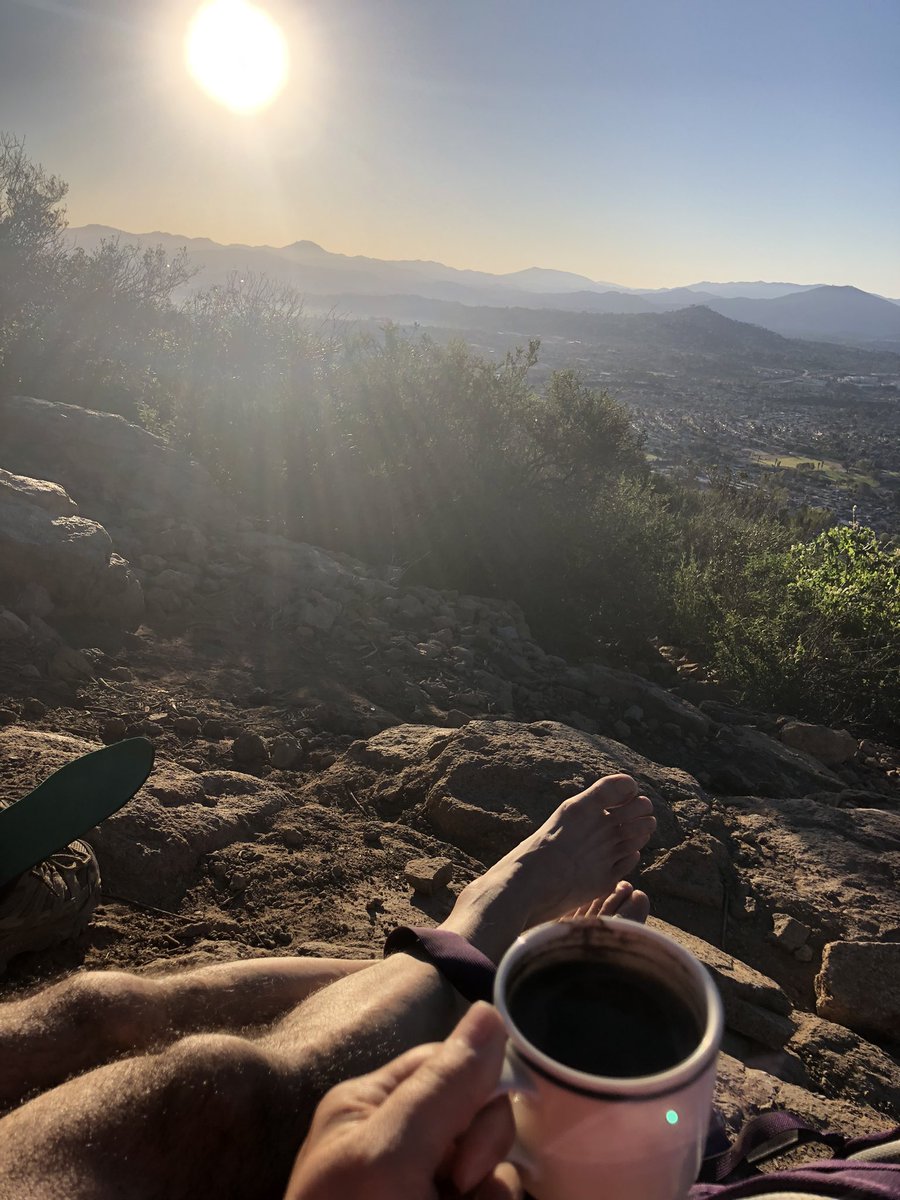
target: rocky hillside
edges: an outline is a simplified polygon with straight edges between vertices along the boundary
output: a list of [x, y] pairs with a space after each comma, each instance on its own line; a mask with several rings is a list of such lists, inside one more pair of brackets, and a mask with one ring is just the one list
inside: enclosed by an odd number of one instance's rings
[[777, 1104], [839, 1129], [865, 1131], [900, 1120], [900, 1007], [900, 767], [895, 750], [770, 714], [744, 712], [671, 647], [650, 648], [634, 674], [593, 661], [570, 664], [537, 646], [516, 604], [404, 585], [400, 573], [287, 540], [240, 517], [204, 473], [160, 440], [116, 417], [20, 397], [0, 401], [0, 799], [11, 802], [62, 763], [97, 744], [143, 733], [157, 745], [157, 767], [137, 798], [90, 836], [101, 862], [105, 898], [81, 944], [16, 959], [0, 979], [0, 996], [79, 964], [142, 967], [275, 952], [375, 956], [392, 925], [441, 919], [459, 887], [598, 773], [631, 771], [654, 801], [659, 826], [638, 875], [657, 916], [711, 968], [724, 996], [728, 1029], [720, 1076], [720, 1104], [732, 1127], [747, 1113]]

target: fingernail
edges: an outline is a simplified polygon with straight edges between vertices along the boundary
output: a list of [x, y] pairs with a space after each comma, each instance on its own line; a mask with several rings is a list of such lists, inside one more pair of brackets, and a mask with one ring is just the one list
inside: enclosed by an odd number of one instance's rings
[[496, 1040], [502, 1029], [502, 1023], [498, 1012], [491, 1004], [479, 1000], [469, 1010], [457, 1025], [453, 1036], [460, 1039], [473, 1049], [480, 1049]]

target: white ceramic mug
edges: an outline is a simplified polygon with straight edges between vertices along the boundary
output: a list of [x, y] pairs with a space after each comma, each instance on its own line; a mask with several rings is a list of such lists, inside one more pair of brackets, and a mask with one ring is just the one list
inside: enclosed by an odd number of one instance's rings
[[[499, 964], [493, 998], [508, 1030], [507, 1060], [499, 1090], [511, 1094], [518, 1138], [511, 1158], [522, 1173], [526, 1189], [537, 1200], [682, 1200], [697, 1177], [707, 1133], [723, 1019], [720, 997], [707, 971], [693, 956], [666, 935], [627, 919], [603, 918], [557, 922], [532, 929], [514, 943]], [[527, 1039], [510, 1014], [508, 1002], [521, 980], [539, 965], [584, 960], [599, 962], [639, 978], [659, 996], [676, 994], [693, 1018], [697, 1031], [695, 1047], [681, 1061], [657, 1074], [617, 1077], [589, 1074], [554, 1060]]]

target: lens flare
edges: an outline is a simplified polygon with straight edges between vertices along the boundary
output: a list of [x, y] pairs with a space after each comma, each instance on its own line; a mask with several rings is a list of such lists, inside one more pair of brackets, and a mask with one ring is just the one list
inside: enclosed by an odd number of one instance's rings
[[278, 24], [261, 8], [244, 0], [211, 0], [199, 8], [189, 26], [185, 42], [185, 57], [189, 72], [198, 84], [209, 96], [234, 112], [242, 114], [257, 112], [271, 104], [287, 81], [289, 55], [286, 39]]

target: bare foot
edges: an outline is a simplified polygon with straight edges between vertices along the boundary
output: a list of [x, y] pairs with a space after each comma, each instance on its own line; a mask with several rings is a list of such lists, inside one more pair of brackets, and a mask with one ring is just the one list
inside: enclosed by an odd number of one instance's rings
[[496, 962], [523, 928], [553, 919], [599, 897], [601, 905], [609, 899], [619, 881], [638, 864], [641, 851], [656, 827], [652, 804], [629, 775], [617, 774], [601, 779], [576, 796], [563, 802], [544, 824], [480, 877], [463, 889], [444, 927], [462, 934]]
[[561, 919], [608, 917], [617, 916], [644, 924], [649, 914], [650, 908], [649, 898], [643, 891], [637, 890], [628, 880], [621, 880], [613, 891], [605, 897], [596, 897], [589, 904], [583, 905], [567, 913]]

